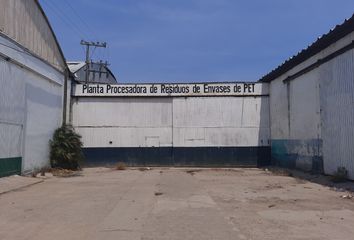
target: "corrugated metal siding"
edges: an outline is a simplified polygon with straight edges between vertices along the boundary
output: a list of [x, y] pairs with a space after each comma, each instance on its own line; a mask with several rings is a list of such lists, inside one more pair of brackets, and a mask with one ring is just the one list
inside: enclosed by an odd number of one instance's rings
[[6, 35], [22, 45], [34, 53], [47, 61], [57, 68], [63, 71], [65, 66], [65, 62], [60, 53], [60, 51], [57, 45], [54, 37], [44, 17], [35, 1], [36, 0], [0, 0], [0, 32]]
[[0, 129], [0, 158], [20, 157], [22, 154], [21, 144], [22, 140], [22, 131], [24, 123], [25, 113], [25, 84], [23, 80], [24, 76], [23, 69], [0, 58]]
[[323, 146], [324, 168], [326, 174], [333, 174], [337, 169], [337, 167], [345, 167], [349, 172], [351, 179], [354, 179], [354, 149], [353, 145], [354, 141], [354, 50], [351, 50], [344, 54], [343, 54], [327, 63], [323, 64], [320, 68], [320, 94], [321, 114], [322, 128]]
[[290, 135], [288, 109], [288, 104], [287, 85], [282, 82], [280, 78], [270, 83], [270, 95], [269, 99], [270, 107], [269, 105], [270, 111], [270, 119], [271, 139], [288, 139]]
[[290, 141], [286, 141], [287, 153], [295, 159], [295, 166], [296, 168], [308, 171], [322, 172], [322, 146], [321, 137], [320, 118], [319, 87], [318, 78], [319, 74], [318, 69], [314, 69], [314, 70], [305, 74], [290, 82], [289, 95], [290, 102], [289, 107], [290, 125]]
[[61, 125], [62, 111], [62, 93], [63, 89], [61, 85], [55, 82], [39, 76], [11, 62], [6, 61], [0, 57], [0, 155], [0, 159], [4, 159], [8, 162], [23, 157], [23, 171], [31, 170], [42, 167], [49, 164], [49, 139], [51, 139], [53, 131]]
[[280, 80], [271, 81], [271, 93], [270, 97], [271, 105], [271, 126], [272, 144], [271, 149], [273, 162], [278, 165], [285, 167], [296, 168], [308, 171], [323, 172], [322, 161], [322, 147], [320, 123], [319, 89], [318, 78], [319, 74], [317, 69], [314, 70], [299, 77], [290, 82], [284, 83]]
[[[5, 62], [4, 57], [0, 57], [0, 170], [0, 176], [21, 172], [21, 161], [23, 171], [29, 171], [49, 164], [49, 140], [52, 136], [53, 131], [61, 125], [62, 111], [62, 101], [63, 89], [62, 85], [64, 78], [63, 71], [65, 63], [51, 30], [35, 0], [0, 0], [0, 54], [11, 60]], [[36, 55], [28, 54], [28, 50]]]
[[54, 130], [60, 126], [62, 121], [63, 90], [62, 86], [59, 85], [42, 78], [32, 73], [28, 72], [26, 75], [26, 114], [25, 139], [23, 169], [25, 171], [43, 167], [49, 165], [49, 140], [52, 138]]
[[22, 125], [15, 125], [8, 123], [1, 123], [0, 121], [0, 159], [3, 158], [7, 158], [18, 157], [22, 156], [21, 145], [22, 147], [22, 132], [23, 128]]
[[319, 87], [318, 78], [319, 74], [318, 69], [314, 69], [314, 70], [297, 78], [297, 79], [289, 82], [290, 86], [290, 105], [290, 139], [320, 139], [320, 115], [319, 92]]
[[95, 98], [82, 97], [73, 104], [73, 124], [83, 137], [84, 147], [171, 147], [192, 147], [269, 146], [269, 97], [198, 97], [176, 98]]
[[215, 98], [211, 97], [196, 98], [191, 97], [187, 98], [173, 98], [173, 142], [176, 147], [226, 146], [268, 146], [269, 134], [269, 101], [268, 97], [219, 97]]
[[168, 98], [79, 98], [79, 101], [73, 104], [73, 124], [82, 136], [84, 141], [85, 147], [145, 147], [153, 144], [152, 140], [155, 140], [154, 146], [172, 146], [172, 99]]
[[[99, 64], [95, 63], [91, 63], [90, 66], [90, 71], [94, 70], [98, 72], [90, 72], [88, 82], [91, 83], [103, 83], [114, 84], [118, 82], [116, 80], [107, 67], [101, 67]], [[81, 82], [85, 82], [86, 80], [86, 66], [84, 62], [72, 62], [68, 64], [71, 72], [74, 73], [75, 79], [77, 81]], [[80, 67], [82, 68], [76, 69], [76, 67]], [[99, 71], [103, 71], [100, 74]]]

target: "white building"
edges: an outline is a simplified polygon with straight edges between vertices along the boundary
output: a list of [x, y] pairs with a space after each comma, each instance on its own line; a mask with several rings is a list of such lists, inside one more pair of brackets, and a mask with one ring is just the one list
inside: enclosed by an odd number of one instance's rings
[[37, 0], [0, 0], [0, 128], [0, 176], [23, 172], [28, 172], [49, 165], [49, 142], [55, 129], [61, 125], [63, 117], [63, 101], [66, 66], [66, 62], [49, 22]]
[[[102, 83], [113, 84], [117, 83], [117, 80], [115, 76], [111, 71], [105, 64], [97, 62], [94, 62], [90, 63], [88, 79], [87, 83]], [[86, 77], [86, 63], [81, 61], [69, 61], [71, 62], [67, 62], [67, 64], [73, 76], [75, 81], [82, 83], [86, 83], [85, 75]]]
[[197, 166], [204, 167], [217, 166], [257, 166], [269, 164], [270, 160], [269, 117], [269, 106], [268, 83], [253, 83], [228, 82], [224, 83], [155, 84], [139, 84], [93, 85], [77, 84], [74, 89], [72, 112], [73, 125], [82, 137], [87, 164], [96, 164], [100, 165], [110, 163], [125, 162], [129, 165], [166, 166]]
[[270, 83], [270, 109], [271, 149], [273, 162], [281, 166], [297, 168], [332, 174], [340, 167], [345, 167], [349, 172], [349, 177], [354, 180], [354, 53], [354, 17], [351, 18], [321, 37], [317, 41], [288, 60], [264, 77], [259, 81]]
[[[87, 93], [76, 97], [73, 107], [73, 124], [83, 136], [86, 154], [90, 158], [104, 161], [104, 158], [129, 161], [133, 164], [140, 161], [146, 163], [152, 159], [159, 159], [160, 155], [153, 154], [165, 151], [164, 159], [171, 155], [172, 164], [191, 165], [236, 165], [241, 162], [236, 159], [243, 154], [237, 150], [249, 146], [249, 155], [259, 150], [256, 149], [270, 146], [273, 163], [281, 166], [328, 174], [333, 174], [339, 166], [348, 169], [350, 179], [354, 179], [354, 49], [354, 17], [352, 17], [282, 64], [260, 80], [269, 90], [269, 98], [260, 95], [251, 97], [233, 96], [207, 96], [201, 97], [190, 95], [165, 97], [157, 96], [139, 96], [129, 95], [111, 96]], [[268, 157], [259, 155], [257, 161]], [[235, 150], [231, 153], [227, 152], [231, 149]]]
[[37, 0], [0, 0], [0, 176], [33, 171], [49, 164], [49, 142], [55, 129], [61, 125], [63, 119], [69, 120], [83, 137], [84, 151], [88, 161], [99, 163], [125, 161], [132, 165], [223, 166], [253, 166], [267, 164], [271, 158], [273, 163], [282, 166], [329, 174], [333, 174], [339, 166], [348, 169], [350, 179], [354, 178], [354, 17], [346, 21], [260, 79], [259, 83], [240, 83], [235, 82], [221, 83], [171, 84], [116, 84], [114, 76], [108, 69], [102, 69], [102, 65], [93, 66], [89, 81], [91, 85], [82, 84], [85, 71], [85, 64], [78, 62], [69, 64], [75, 79], [72, 90], [67, 78], [69, 70], [54, 34]]

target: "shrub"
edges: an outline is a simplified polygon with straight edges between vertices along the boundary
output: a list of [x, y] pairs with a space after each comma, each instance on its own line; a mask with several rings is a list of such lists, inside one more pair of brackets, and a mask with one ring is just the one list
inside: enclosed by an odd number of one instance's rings
[[81, 148], [83, 145], [81, 141], [81, 136], [75, 132], [71, 125], [64, 125], [57, 129], [54, 133], [53, 138], [50, 142], [50, 156], [51, 166], [54, 168], [61, 168], [65, 169], [76, 170], [80, 169], [79, 163], [83, 160], [83, 154]]
[[332, 181], [335, 182], [345, 182], [348, 178], [348, 172], [346, 168], [344, 167], [338, 167], [336, 173], [335, 171], [332, 177]]
[[126, 164], [123, 162], [118, 162], [116, 166], [116, 169], [119, 170], [126, 170]]

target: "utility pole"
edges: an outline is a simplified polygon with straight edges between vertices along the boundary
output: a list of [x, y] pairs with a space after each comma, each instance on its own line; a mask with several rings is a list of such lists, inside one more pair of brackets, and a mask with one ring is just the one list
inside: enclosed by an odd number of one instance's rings
[[91, 65], [94, 64], [98, 65], [99, 66], [99, 70], [91, 70], [90, 68], [89, 72], [94, 74], [94, 77], [97, 72], [99, 75], [99, 79], [101, 78], [102, 74], [106, 74], [106, 78], [108, 78], [108, 74], [109, 74], [107, 70], [103, 70], [103, 69], [107, 69], [107, 68], [110, 64], [109, 65], [107, 61], [105, 62], [104, 63], [101, 59], [99, 62], [92, 62], [91, 60]]
[[99, 42], [90, 42], [82, 40], [81, 40], [80, 44], [86, 46], [86, 59], [85, 64], [86, 62], [86, 68], [85, 81], [87, 84], [89, 80], [90, 64], [90, 47], [101, 47], [106, 48], [106, 42], [101, 43]]

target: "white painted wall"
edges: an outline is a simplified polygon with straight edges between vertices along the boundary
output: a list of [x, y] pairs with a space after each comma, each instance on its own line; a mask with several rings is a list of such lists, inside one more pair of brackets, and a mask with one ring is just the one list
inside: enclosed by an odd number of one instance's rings
[[351, 50], [324, 64], [319, 68], [320, 74], [320, 93], [322, 129], [323, 145], [324, 167], [325, 173], [331, 174], [336, 171], [338, 167], [344, 167], [348, 170], [350, 179], [354, 179], [354, 150], [353, 146], [354, 142], [354, 50]]
[[[327, 174], [333, 174], [337, 167], [342, 166], [346, 167], [350, 173], [350, 178], [354, 179], [354, 151], [352, 146], [354, 141], [354, 126], [353, 122], [354, 116], [353, 108], [354, 98], [354, 89], [353, 85], [354, 79], [354, 60], [353, 50], [339, 56], [334, 59], [285, 84], [283, 80], [312, 64], [345, 46], [354, 40], [354, 34], [353, 32], [314, 56], [285, 73], [281, 76], [270, 83], [270, 106], [271, 140], [283, 140], [287, 143], [279, 149], [282, 151], [288, 151], [292, 158], [295, 155], [301, 156], [297, 159], [297, 166], [308, 170], [308, 162], [310, 156], [323, 156], [324, 172]], [[272, 144], [272, 155], [281, 153]], [[314, 147], [312, 140], [318, 140], [319, 145], [317, 151]]]
[[211, 97], [207, 98], [173, 98], [173, 138], [174, 146], [183, 147], [218, 146], [267, 146], [269, 138], [269, 106], [268, 97], [221, 97], [215, 98]]
[[270, 87], [271, 94], [270, 97], [270, 103], [271, 133], [272, 139], [316, 139], [321, 137], [320, 117], [319, 88], [319, 75], [318, 68], [312, 71], [303, 75], [292, 81], [285, 83], [280, 79], [271, 82]]
[[26, 100], [25, 133], [24, 148], [23, 171], [30, 171], [34, 169], [49, 165], [49, 141], [52, 137], [55, 129], [59, 127], [62, 121], [63, 91], [62, 86], [44, 79], [33, 73], [27, 71], [25, 80], [26, 84], [25, 88], [26, 90], [25, 94]]
[[289, 121], [288, 110], [289, 106], [287, 85], [283, 83], [281, 79], [276, 79], [270, 83], [270, 95], [269, 100], [270, 104], [269, 109], [270, 107], [270, 119], [271, 139], [285, 139], [289, 138], [290, 133], [289, 132]]
[[314, 70], [299, 77], [295, 80], [289, 82], [290, 86], [290, 139], [320, 139], [320, 117], [319, 94], [319, 74], [318, 69], [314, 69]]
[[143, 97], [130, 98], [126, 97], [115, 98], [99, 97], [80, 97], [73, 103], [73, 125], [83, 137], [84, 147], [144, 147], [173, 146], [177, 147], [250, 146], [269, 146], [269, 107], [268, 96], [260, 97], [182, 97], [178, 98], [160, 97], [151, 98]]
[[158, 146], [172, 146], [172, 98], [80, 98], [79, 101], [75, 101], [73, 105], [73, 124], [82, 136], [85, 147], [145, 147], [151, 145], [151, 140], [158, 138]]
[[0, 158], [10, 158], [22, 156], [22, 147], [21, 149], [24, 123], [25, 109], [25, 84], [23, 80], [24, 76], [24, 71], [19, 67], [6, 61], [2, 58], [0, 58], [0, 127]]
[[0, 42], [4, 44], [0, 48], [0, 154], [0, 158], [18, 157], [22, 157], [22, 170], [26, 172], [49, 165], [49, 142], [55, 129], [61, 125], [62, 115], [63, 93], [63, 87], [64, 75], [50, 65], [27, 53], [21, 48], [8, 39], [0, 37]]

